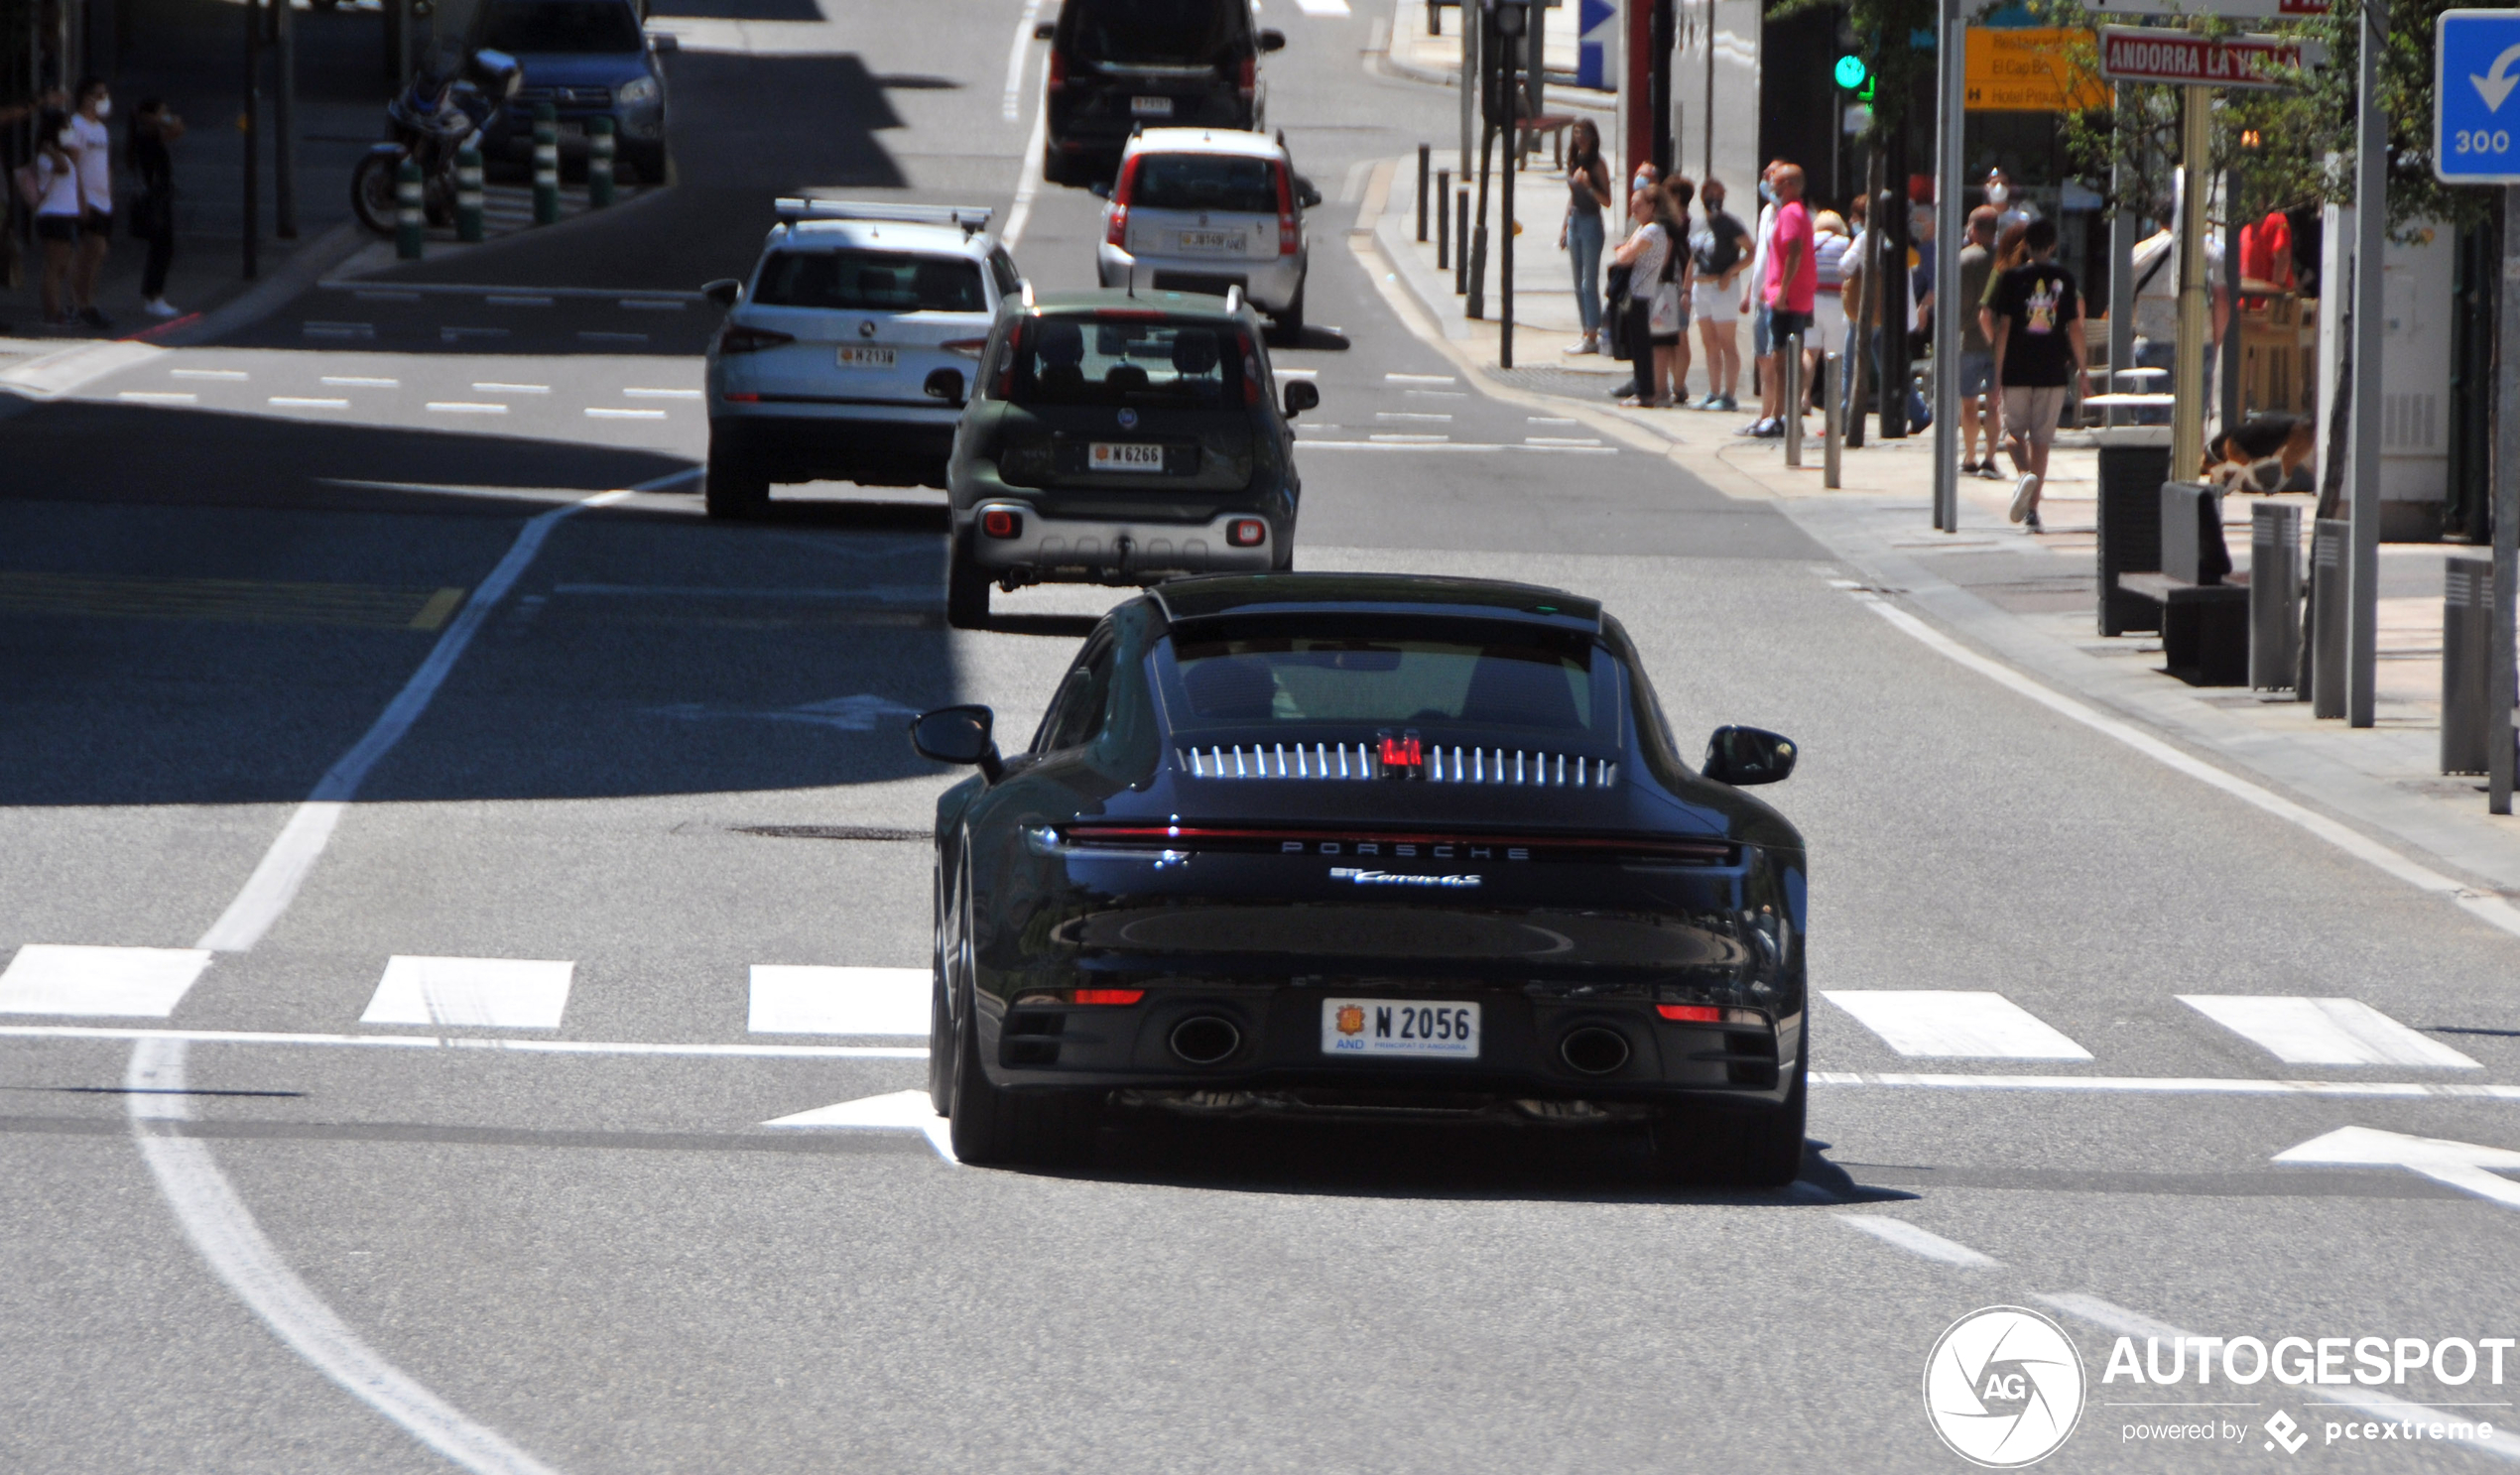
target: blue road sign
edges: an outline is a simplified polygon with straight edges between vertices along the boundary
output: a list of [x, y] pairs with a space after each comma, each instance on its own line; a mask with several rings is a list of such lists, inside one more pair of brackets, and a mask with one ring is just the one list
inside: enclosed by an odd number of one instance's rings
[[2434, 169], [2438, 178], [2448, 184], [2520, 184], [2520, 10], [2460, 9], [2439, 15], [2436, 41]]

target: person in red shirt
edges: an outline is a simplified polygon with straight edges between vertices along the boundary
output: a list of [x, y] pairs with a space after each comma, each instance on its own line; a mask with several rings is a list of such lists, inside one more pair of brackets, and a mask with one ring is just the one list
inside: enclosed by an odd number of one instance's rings
[[1785, 164], [1776, 169], [1772, 184], [1779, 206], [1760, 299], [1769, 307], [1771, 352], [1762, 360], [1762, 418], [1745, 432], [1758, 437], [1775, 437], [1784, 434], [1782, 370], [1790, 339], [1811, 334], [1818, 283], [1812, 214], [1804, 201], [1804, 173], [1797, 165]]

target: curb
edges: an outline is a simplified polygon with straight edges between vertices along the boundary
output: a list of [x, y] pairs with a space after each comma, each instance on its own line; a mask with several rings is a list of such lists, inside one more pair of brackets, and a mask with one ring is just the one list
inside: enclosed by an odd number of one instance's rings
[[363, 245], [369, 234], [356, 218], [346, 219], [297, 250], [283, 266], [228, 303], [184, 321], [150, 342], [167, 347], [196, 346], [251, 325], [283, 307]]

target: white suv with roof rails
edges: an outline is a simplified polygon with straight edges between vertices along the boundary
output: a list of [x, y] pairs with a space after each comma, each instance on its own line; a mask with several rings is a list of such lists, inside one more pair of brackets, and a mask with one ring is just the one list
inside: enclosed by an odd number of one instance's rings
[[755, 515], [767, 506], [771, 483], [841, 479], [863, 485], [943, 487], [959, 411], [999, 305], [1025, 291], [1011, 257], [987, 232], [988, 208], [785, 198], [750, 281], [714, 281], [702, 290], [729, 312], [707, 355], [705, 388], [710, 433], [706, 478], [706, 511], [717, 518]]
[[1129, 141], [1104, 209], [1105, 233], [1097, 254], [1100, 286], [1222, 295], [1235, 286], [1285, 333], [1302, 333], [1309, 253], [1304, 231], [1304, 210], [1321, 202], [1320, 193], [1293, 167], [1282, 138], [1221, 129], [1162, 128], [1143, 130]]

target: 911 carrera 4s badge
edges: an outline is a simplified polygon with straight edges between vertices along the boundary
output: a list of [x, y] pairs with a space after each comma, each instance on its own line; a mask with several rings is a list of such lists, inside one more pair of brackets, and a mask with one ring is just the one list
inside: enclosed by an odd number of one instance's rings
[[1332, 867], [1329, 873], [1330, 879], [1362, 886], [1383, 886], [1460, 889], [1476, 888], [1482, 885], [1483, 877], [1478, 874], [1412, 874], [1348, 867]]

